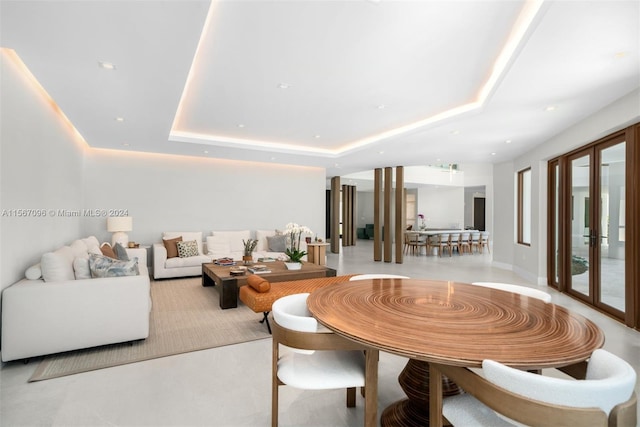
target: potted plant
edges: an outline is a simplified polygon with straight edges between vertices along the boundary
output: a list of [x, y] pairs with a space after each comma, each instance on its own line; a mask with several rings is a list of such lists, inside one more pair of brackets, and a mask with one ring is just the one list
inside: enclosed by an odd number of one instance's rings
[[243, 260], [245, 264], [249, 264], [252, 260], [252, 253], [255, 249], [257, 245], [258, 241], [259, 240], [252, 239], [248, 239], [246, 242], [243, 238], [244, 250]]
[[289, 259], [289, 261], [284, 263], [288, 269], [301, 269], [301, 260], [307, 253], [306, 251], [300, 250], [300, 241], [303, 233], [308, 234], [314, 234], [308, 227], [294, 223], [290, 223], [286, 225], [285, 233], [288, 235], [288, 244], [285, 250], [285, 254]]

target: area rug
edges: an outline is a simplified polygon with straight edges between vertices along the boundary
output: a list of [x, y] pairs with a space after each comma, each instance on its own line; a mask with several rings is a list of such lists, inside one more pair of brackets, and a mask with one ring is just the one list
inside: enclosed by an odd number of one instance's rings
[[237, 308], [222, 310], [219, 306], [219, 293], [215, 287], [202, 287], [200, 277], [174, 280], [151, 281], [152, 309], [150, 316], [150, 334], [147, 339], [133, 342], [109, 345], [47, 356], [42, 360], [29, 381], [38, 381], [162, 357], [266, 338], [270, 337], [266, 325], [259, 323], [261, 316], [240, 303]]

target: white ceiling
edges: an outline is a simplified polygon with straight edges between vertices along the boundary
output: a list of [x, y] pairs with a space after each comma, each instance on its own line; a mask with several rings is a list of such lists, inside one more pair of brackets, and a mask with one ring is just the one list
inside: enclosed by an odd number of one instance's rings
[[[419, 1], [368, 0], [320, 1], [209, 1], [57, 1], [0, 1], [0, 45], [14, 49], [92, 147], [327, 167], [328, 177], [385, 166], [501, 162], [516, 157], [640, 86], [640, 3], [636, 1], [523, 1], [519, 0]], [[115, 63], [116, 71], [99, 68], [98, 61]]]

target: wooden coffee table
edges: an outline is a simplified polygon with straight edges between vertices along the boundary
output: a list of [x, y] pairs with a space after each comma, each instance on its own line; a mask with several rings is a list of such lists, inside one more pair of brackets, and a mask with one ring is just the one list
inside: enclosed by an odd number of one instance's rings
[[[223, 309], [236, 308], [238, 303], [238, 291], [240, 286], [246, 285], [249, 273], [239, 276], [231, 276], [230, 270], [238, 266], [221, 266], [211, 263], [204, 263], [202, 266], [202, 286], [213, 286], [218, 285], [220, 296], [220, 307]], [[259, 274], [270, 282], [277, 282], [336, 276], [336, 270], [326, 267], [303, 261], [301, 270], [288, 270], [282, 261], [264, 263], [271, 272]]]

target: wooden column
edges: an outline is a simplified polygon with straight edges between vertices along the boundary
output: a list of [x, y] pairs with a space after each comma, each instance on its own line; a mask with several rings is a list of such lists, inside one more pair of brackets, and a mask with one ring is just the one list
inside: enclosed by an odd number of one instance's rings
[[393, 185], [392, 183], [393, 179], [393, 169], [390, 167], [385, 167], [384, 184], [384, 239], [383, 243], [384, 247], [384, 262], [392, 262], [392, 250], [391, 227], [391, 210], [392, 203], [391, 192]]
[[355, 245], [355, 239], [356, 235], [355, 230], [355, 186], [346, 185], [342, 185], [342, 246], [351, 246]]
[[331, 218], [330, 222], [331, 226], [330, 247], [332, 253], [340, 253], [340, 214], [339, 210], [340, 202], [340, 177], [333, 177], [331, 180]]
[[405, 212], [404, 193], [405, 195], [404, 186], [404, 170], [403, 166], [396, 166], [396, 181], [395, 189], [396, 187], [395, 200], [395, 253], [396, 263], [403, 263], [404, 235]]
[[381, 229], [382, 197], [382, 169], [377, 167], [374, 171], [374, 261], [382, 261], [382, 242]]

